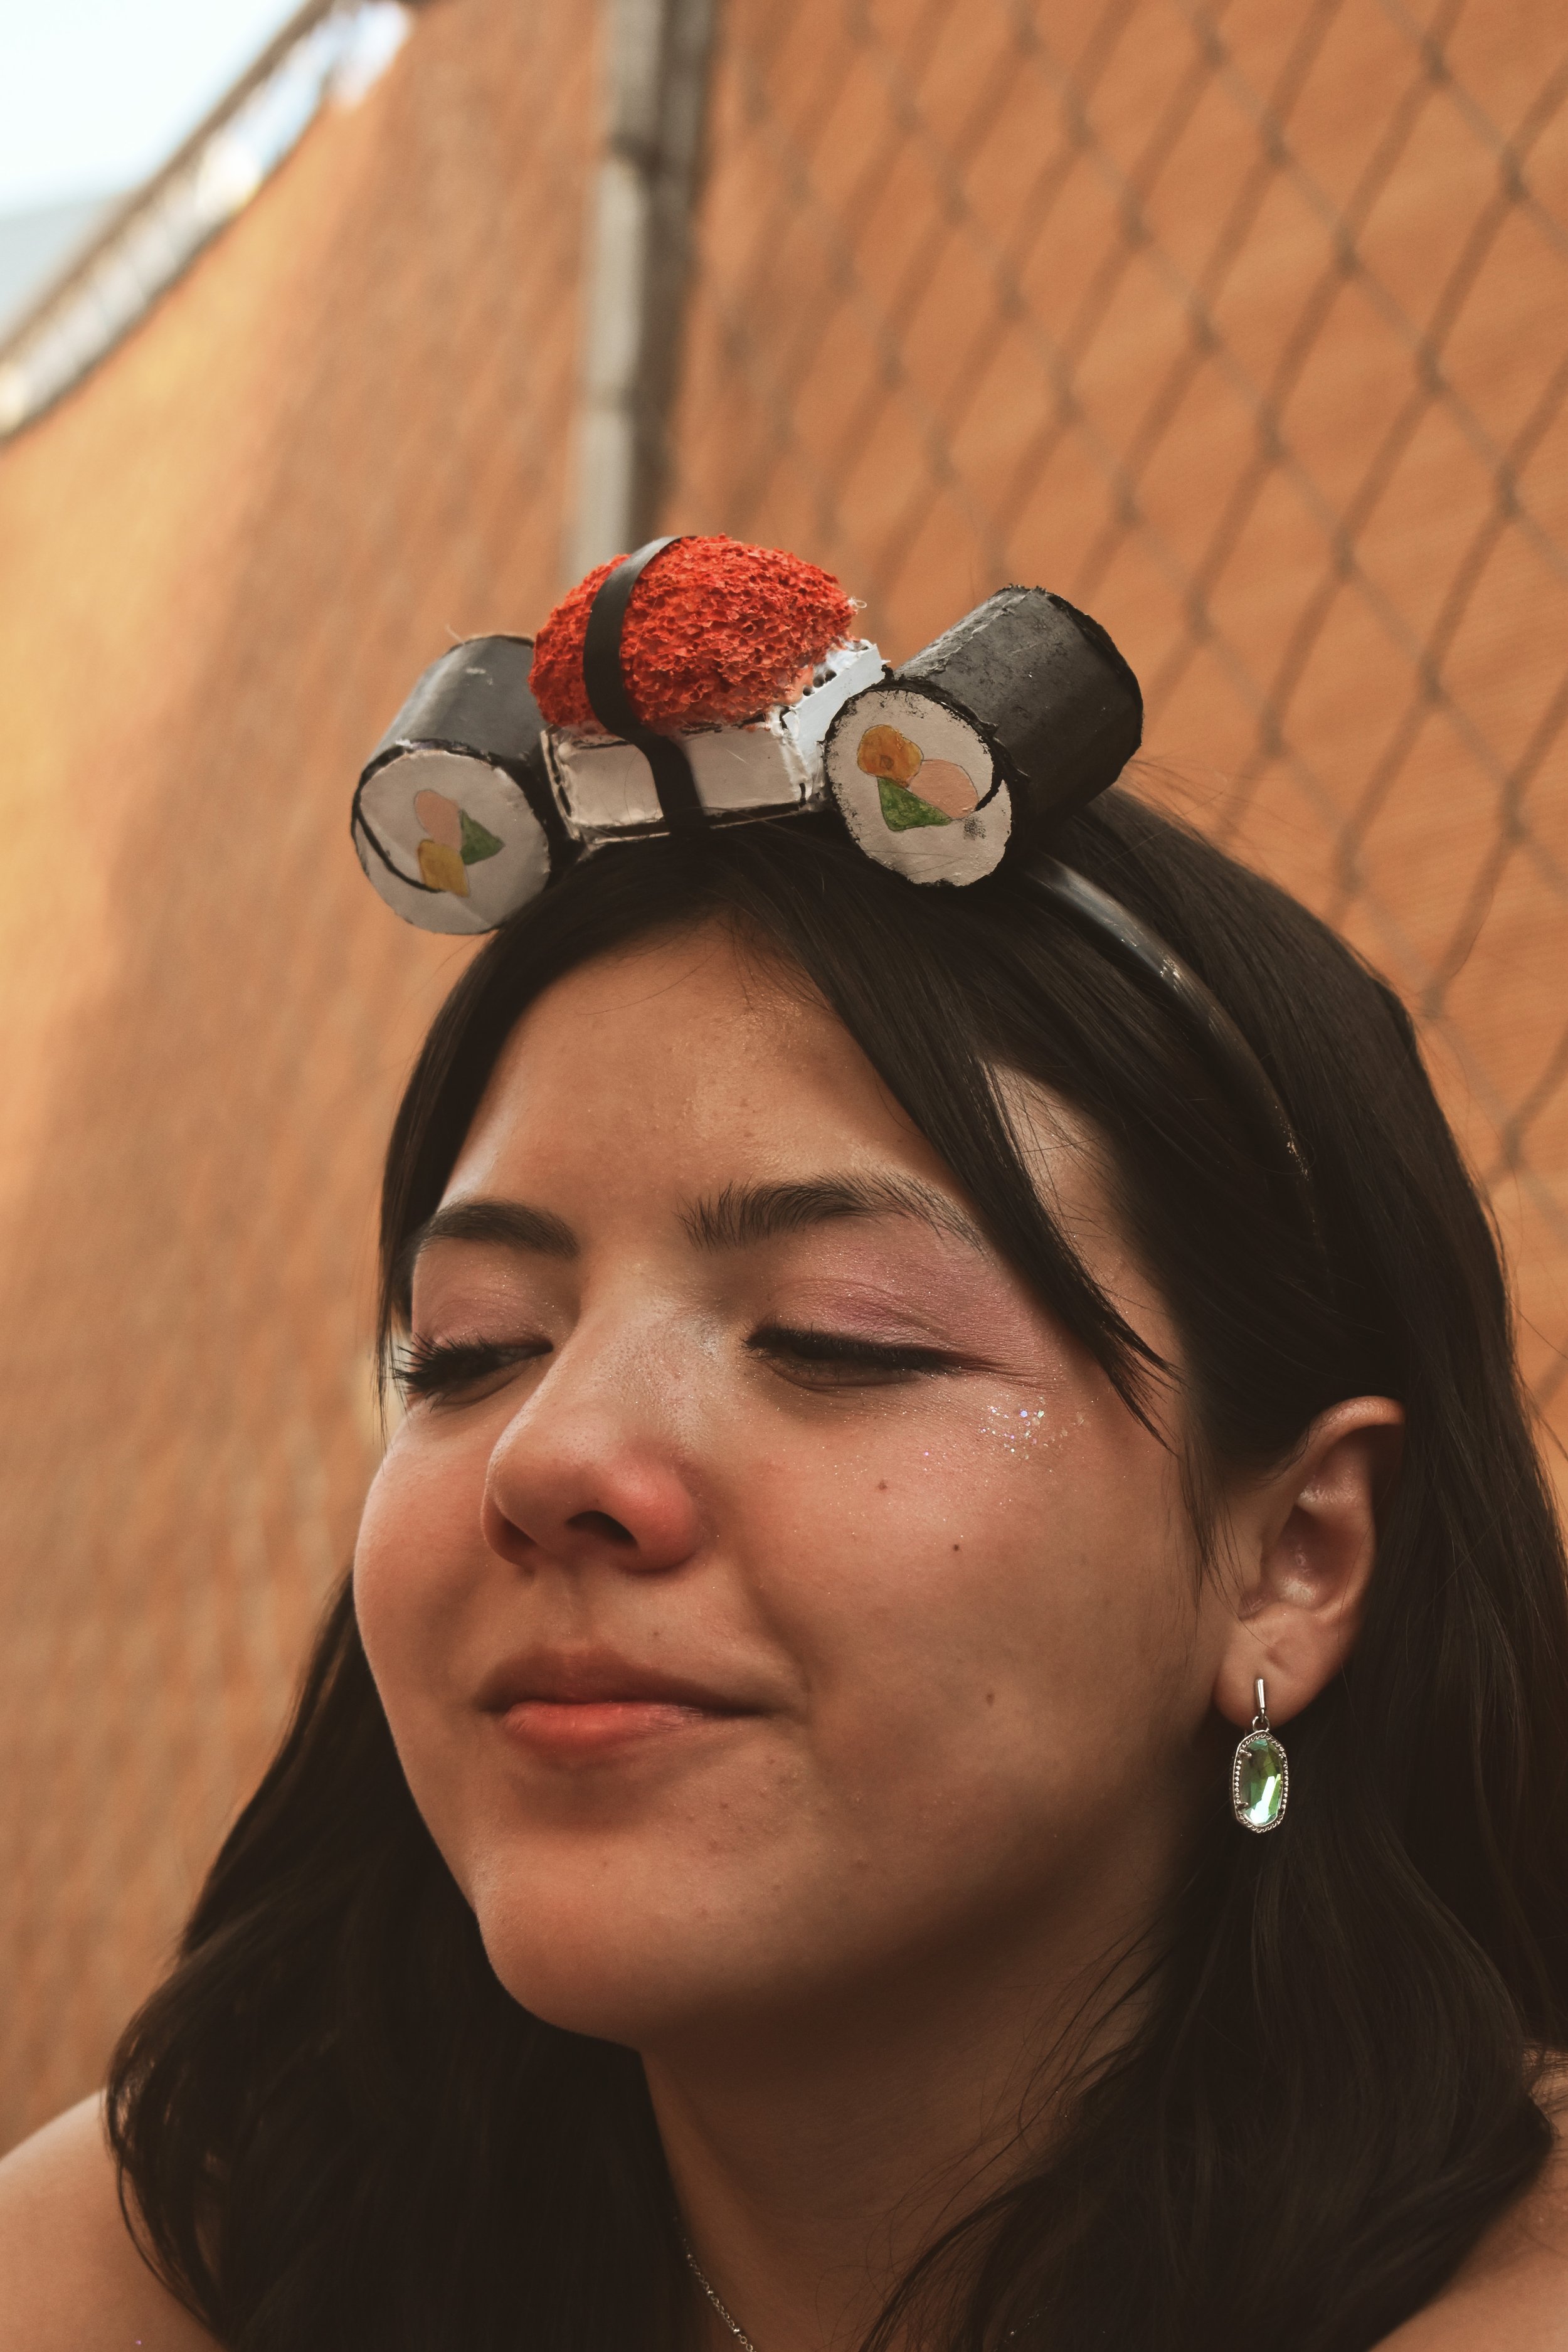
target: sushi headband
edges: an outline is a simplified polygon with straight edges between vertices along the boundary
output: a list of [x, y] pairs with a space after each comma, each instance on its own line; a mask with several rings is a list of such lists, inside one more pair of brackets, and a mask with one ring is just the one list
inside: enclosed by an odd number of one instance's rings
[[[830, 809], [863, 853], [917, 886], [968, 887], [1008, 863], [1040, 900], [1164, 1001], [1305, 1198], [1305, 1167], [1286, 1111], [1253, 1049], [1206, 986], [1138, 917], [1042, 846], [1057, 827], [1113, 782], [1141, 742], [1142, 707], [1137, 678], [1101, 625], [1060, 598], [1037, 588], [1004, 587], [897, 669], [867, 640], [839, 641], [800, 674], [792, 695], [737, 723], [649, 726], [628, 685], [622, 647], [634, 591], [651, 563], [681, 539], [658, 538], [582, 585], [565, 701], [553, 645], [547, 685], [547, 635], [574, 600], [566, 600], [534, 642], [501, 635], [462, 641], [426, 669], [364, 768], [354, 796], [351, 831], [362, 867], [381, 896], [405, 921], [439, 933], [493, 931], [597, 846]], [[846, 598], [826, 573], [726, 541], [691, 542], [789, 567]], [[566, 715], [547, 719], [532, 688]]]

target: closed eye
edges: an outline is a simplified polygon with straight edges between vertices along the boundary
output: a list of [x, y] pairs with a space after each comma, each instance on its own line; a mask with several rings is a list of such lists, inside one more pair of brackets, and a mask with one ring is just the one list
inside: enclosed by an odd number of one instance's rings
[[878, 1342], [852, 1334], [775, 1323], [761, 1326], [746, 1341], [747, 1349], [797, 1385], [823, 1388], [884, 1385], [917, 1376], [952, 1373], [961, 1369], [959, 1359], [947, 1351], [909, 1344]]
[[552, 1352], [549, 1341], [536, 1338], [506, 1342], [433, 1340], [416, 1334], [396, 1349], [392, 1369], [394, 1381], [407, 1403], [423, 1398], [444, 1402], [468, 1402], [481, 1390], [485, 1394], [520, 1363], [536, 1360]]

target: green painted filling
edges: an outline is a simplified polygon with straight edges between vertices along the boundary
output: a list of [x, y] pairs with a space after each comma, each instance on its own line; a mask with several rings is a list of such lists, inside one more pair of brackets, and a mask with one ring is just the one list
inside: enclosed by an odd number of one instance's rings
[[504, 846], [503, 842], [469, 816], [466, 811], [459, 811], [461, 832], [460, 857], [466, 866], [484, 861], [499, 854]]
[[952, 823], [952, 819], [917, 797], [909, 788], [886, 778], [879, 778], [878, 782], [881, 813], [885, 823], [890, 830], [900, 831], [921, 826], [943, 826]]

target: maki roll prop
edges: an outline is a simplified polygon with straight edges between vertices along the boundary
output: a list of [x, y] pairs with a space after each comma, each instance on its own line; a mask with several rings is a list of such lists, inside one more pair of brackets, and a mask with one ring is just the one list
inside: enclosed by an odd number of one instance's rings
[[351, 831], [362, 867], [393, 910], [425, 929], [455, 934], [488, 932], [532, 898], [569, 862], [574, 850], [552, 801], [542, 750], [543, 721], [529, 683], [533, 649], [529, 639], [493, 635], [459, 644], [426, 670], [364, 769], [354, 797]]
[[993, 596], [903, 666], [853, 699], [836, 718], [825, 745], [826, 779], [849, 833], [867, 854], [913, 881], [965, 886], [994, 871], [1007, 853], [1037, 846], [1051, 829], [1113, 782], [1142, 741], [1142, 699], [1136, 678], [1102, 628], [1063, 600], [1038, 589], [1006, 587]]

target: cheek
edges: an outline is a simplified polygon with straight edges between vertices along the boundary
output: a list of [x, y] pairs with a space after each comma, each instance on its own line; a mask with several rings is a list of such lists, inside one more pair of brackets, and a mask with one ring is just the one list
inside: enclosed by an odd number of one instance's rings
[[468, 1468], [461, 1447], [429, 1447], [405, 1423], [396, 1433], [367, 1493], [355, 1547], [354, 1578], [363, 1628], [371, 1621], [392, 1627], [411, 1614], [439, 1608], [460, 1577], [463, 1557], [473, 1549], [462, 1538], [479, 1531], [479, 1498], [482, 1492], [482, 1463], [479, 1488], [470, 1499], [466, 1494]]
[[1131, 1780], [1177, 1731], [1194, 1612], [1184, 1522], [1168, 1455], [1116, 1405], [1041, 1399], [886, 1425], [802, 1481], [773, 1464], [776, 1575], [763, 1576], [764, 1605], [812, 1683], [817, 1767], [846, 1792], [849, 1816], [878, 1815], [881, 1838], [926, 1847], [942, 1822], [978, 1853], [989, 1837], [1007, 1847], [1096, 1816], [1116, 1802], [1122, 1760]]
[[468, 1666], [468, 1625], [478, 1600], [486, 1558], [479, 1517], [489, 1446], [482, 1438], [445, 1438], [433, 1444], [406, 1424], [397, 1432], [368, 1493], [356, 1543], [353, 1568], [354, 1601], [363, 1643], [396, 1746], [422, 1811], [438, 1810], [438, 1782], [445, 1769], [443, 1728]]

